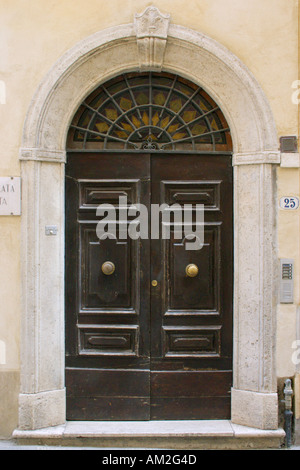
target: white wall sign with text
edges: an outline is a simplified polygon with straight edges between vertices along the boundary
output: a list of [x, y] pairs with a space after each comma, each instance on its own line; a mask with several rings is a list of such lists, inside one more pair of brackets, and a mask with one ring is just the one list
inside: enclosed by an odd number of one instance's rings
[[21, 215], [21, 177], [0, 177], [0, 215]]

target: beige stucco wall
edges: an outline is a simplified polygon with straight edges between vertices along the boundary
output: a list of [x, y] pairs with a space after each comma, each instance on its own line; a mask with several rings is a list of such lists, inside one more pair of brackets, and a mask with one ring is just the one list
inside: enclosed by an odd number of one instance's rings
[[[296, 211], [286, 211], [278, 208], [278, 230], [279, 258], [295, 259], [294, 304], [279, 304], [277, 314], [278, 314], [277, 333], [277, 373], [279, 377], [289, 377], [294, 375], [296, 370], [296, 365], [292, 360], [294, 351], [293, 344], [296, 339], [297, 325], [297, 310], [299, 303], [299, 209]], [[282, 196], [295, 196], [299, 198], [299, 169], [281, 168], [278, 171], [278, 194], [277, 203]]]
[[[298, 73], [298, 0], [191, 0], [187, 2], [180, 0], [162, 0], [150, 2], [143, 0], [111, 0], [107, 2], [100, 0], [46, 0], [0, 0], [0, 79], [6, 84], [6, 104], [0, 104], [0, 125], [1, 143], [0, 176], [18, 176], [20, 172], [18, 153], [21, 143], [22, 129], [28, 107], [36, 88], [53, 64], [77, 42], [102, 29], [121, 24], [132, 23], [134, 14], [153, 4], [163, 13], [170, 13], [172, 22], [204, 33], [221, 43], [240, 58], [255, 76], [266, 94], [273, 112], [279, 135], [298, 135], [299, 107], [292, 102], [292, 83], [300, 77]], [[5, 357], [0, 360], [0, 375], [6, 379], [0, 380], [0, 436], [7, 436], [16, 427], [19, 360], [20, 286], [20, 217], [1, 217], [0, 248], [1, 265], [0, 276], [0, 339], [5, 345]], [[294, 258], [296, 263], [295, 304], [287, 306], [278, 305], [278, 329], [277, 368], [279, 377], [294, 376], [296, 368], [291, 359], [293, 342], [296, 338], [297, 308], [299, 301], [299, 210], [290, 213], [278, 210], [279, 228], [278, 232], [279, 256]], [[283, 195], [299, 196], [299, 169], [279, 168], [278, 173], [278, 200]]]

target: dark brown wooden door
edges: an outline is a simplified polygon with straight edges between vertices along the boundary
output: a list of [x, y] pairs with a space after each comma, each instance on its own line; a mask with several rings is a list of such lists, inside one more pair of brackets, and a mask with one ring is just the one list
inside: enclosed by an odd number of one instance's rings
[[[231, 160], [228, 155], [206, 155], [146, 153], [69, 153], [66, 168], [66, 364], [67, 420], [221, 419], [230, 418], [230, 393], [232, 377], [232, 274], [233, 263], [232, 240], [232, 173]], [[174, 232], [174, 214], [170, 219], [170, 237], [163, 239], [161, 235], [156, 239], [151, 239], [151, 204], [204, 205], [204, 246], [199, 250], [187, 250], [185, 233], [180, 239]], [[123, 236], [134, 216], [128, 217], [128, 224], [120, 223], [119, 196], [127, 197], [127, 205], [142, 204], [148, 208], [149, 238], [133, 238]], [[96, 210], [100, 204], [115, 208], [115, 212], [106, 212], [106, 219], [116, 223], [117, 229], [114, 238], [99, 239], [96, 228], [99, 220]], [[104, 274], [100, 267], [109, 260], [116, 267], [111, 275]], [[196, 264], [199, 273], [193, 278], [186, 275], [186, 266]]]
[[[220, 419], [230, 417], [230, 403], [232, 340], [232, 169], [229, 157], [215, 155], [153, 155], [151, 172], [152, 188], [152, 203], [181, 204], [204, 205], [204, 246], [199, 250], [185, 250], [186, 238], [175, 239], [172, 229], [170, 239], [151, 240], [151, 278], [158, 279], [158, 284], [151, 292], [151, 419]], [[199, 270], [197, 277], [187, 277], [185, 268], [190, 264], [195, 264]]]

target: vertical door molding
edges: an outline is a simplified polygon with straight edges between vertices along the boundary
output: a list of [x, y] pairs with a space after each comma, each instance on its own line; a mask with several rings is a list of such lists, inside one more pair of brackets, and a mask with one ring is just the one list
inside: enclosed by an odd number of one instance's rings
[[[24, 127], [22, 145], [20, 153], [23, 189], [22, 240], [22, 281], [21, 382], [19, 416], [19, 428], [34, 429], [65, 423], [64, 358], [64, 176], [65, 145], [70, 121], [82, 101], [97, 85], [122, 72], [138, 71], [140, 67], [136, 30], [133, 23], [100, 31], [77, 44], [54, 65], [39, 87], [30, 105]], [[202, 34], [170, 23], [161, 65], [162, 70], [176, 73], [202, 86], [220, 106], [230, 126], [234, 146], [235, 184], [235, 277], [234, 328], [234, 384], [232, 392], [232, 419], [235, 423], [267, 429], [277, 428], [277, 401], [274, 353], [276, 338], [275, 318], [276, 288], [276, 259], [277, 255], [275, 199], [276, 193], [274, 168], [279, 162], [277, 134], [272, 112], [263, 91], [251, 73], [239, 59], [217, 42]], [[46, 236], [45, 225], [57, 225], [57, 235]], [[147, 67], [151, 70], [152, 65], [149, 61]]]

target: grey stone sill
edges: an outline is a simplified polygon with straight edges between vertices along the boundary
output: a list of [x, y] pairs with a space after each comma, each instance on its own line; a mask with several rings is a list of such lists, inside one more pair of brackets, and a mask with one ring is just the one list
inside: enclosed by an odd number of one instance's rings
[[13, 439], [32, 438], [37, 439], [76, 438], [80, 437], [85, 438], [112, 437], [110, 438], [135, 437], [219, 437], [244, 438], [284, 438], [285, 434], [283, 429], [271, 430], [263, 430], [234, 424], [228, 420], [204, 421], [156, 421], [134, 422], [90, 422], [70, 421], [63, 425], [37, 430], [15, 430], [12, 437]]

